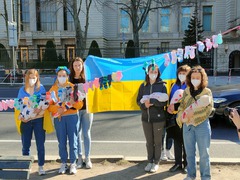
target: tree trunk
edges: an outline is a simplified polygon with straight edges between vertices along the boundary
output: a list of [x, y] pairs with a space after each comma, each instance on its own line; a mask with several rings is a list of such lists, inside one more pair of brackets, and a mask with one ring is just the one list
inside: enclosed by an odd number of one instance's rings
[[133, 38], [135, 49], [135, 57], [139, 57], [140, 56], [139, 49], [139, 34], [138, 21], [139, 23], [138, 18], [138, 14], [136, 1], [132, 2], [132, 8], [131, 6], [132, 10], [131, 8], [132, 14], [132, 19], [131, 17], [133, 29]]
[[7, 40], [9, 46], [9, 38], [8, 25], [8, 13], [7, 9], [6, 0], [4, 0], [4, 14], [5, 12], [4, 16], [6, 28], [7, 34]]
[[133, 39], [135, 47], [135, 57], [140, 57], [139, 44], [139, 33], [136, 29], [134, 32], [133, 30]]
[[74, 0], [73, 3], [73, 16], [75, 29], [76, 35], [75, 33], [76, 49], [76, 55], [77, 57], [81, 57], [83, 58], [84, 53], [85, 49], [83, 37], [83, 33], [82, 31], [80, 22], [78, 14], [77, 0]]

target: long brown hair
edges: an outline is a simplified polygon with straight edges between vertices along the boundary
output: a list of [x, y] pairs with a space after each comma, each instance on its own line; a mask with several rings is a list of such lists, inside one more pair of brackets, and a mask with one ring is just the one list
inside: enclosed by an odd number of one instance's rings
[[75, 59], [70, 62], [70, 67], [69, 65], [70, 73], [69, 78], [70, 82], [73, 82], [75, 75], [74, 67], [73, 66], [74, 62], [79, 61], [82, 65], [82, 70], [80, 74], [80, 78], [84, 80], [85, 81], [84, 67], [84, 63], [82, 59], [83, 58], [77, 57]]
[[37, 77], [37, 81], [36, 82], [35, 87], [37, 91], [40, 89], [40, 79], [38, 71], [35, 69], [31, 69], [27, 70], [27, 71], [25, 75], [25, 91], [28, 92], [29, 92], [30, 85], [29, 84], [30, 75], [33, 74]]
[[199, 72], [201, 75], [201, 81], [200, 88], [204, 89], [204, 88], [208, 86], [208, 77], [204, 69], [205, 68], [202, 68], [199, 64], [198, 66], [194, 66], [187, 75], [186, 80], [187, 85], [192, 89], [194, 88], [191, 82], [191, 77], [192, 73]]

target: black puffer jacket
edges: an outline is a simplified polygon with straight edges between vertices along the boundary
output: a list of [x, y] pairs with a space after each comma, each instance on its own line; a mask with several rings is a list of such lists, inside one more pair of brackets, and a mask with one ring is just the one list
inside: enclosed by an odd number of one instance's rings
[[161, 122], [166, 121], [166, 116], [164, 108], [167, 104], [167, 100], [166, 102], [160, 102], [156, 99], [150, 99], [150, 103], [154, 105], [148, 108], [147, 109], [144, 103], [143, 104], [139, 101], [142, 99], [143, 95], [149, 95], [155, 92], [167, 93], [167, 90], [164, 82], [160, 79], [159, 79], [152, 85], [148, 83], [146, 85], [146, 82], [141, 84], [141, 86], [140, 86], [137, 98], [137, 104], [139, 105], [142, 112], [142, 121], [153, 122]]

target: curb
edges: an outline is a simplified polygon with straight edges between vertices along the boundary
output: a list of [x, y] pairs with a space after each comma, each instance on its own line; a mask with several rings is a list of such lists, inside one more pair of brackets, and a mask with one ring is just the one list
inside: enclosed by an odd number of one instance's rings
[[[128, 161], [134, 163], [140, 163], [148, 161], [146, 160], [148, 159], [144, 156], [139, 156], [141, 157], [136, 156], [132, 156], [114, 155], [94, 155], [96, 156], [91, 156], [91, 161], [94, 163], [99, 163], [105, 161], [112, 162], [110, 163], [115, 163], [122, 160]], [[210, 157], [211, 166], [212, 165], [231, 165], [236, 164], [240, 165], [240, 158], [212, 158]], [[52, 161], [60, 162], [59, 156], [45, 156], [45, 162], [54, 162]], [[173, 164], [174, 162], [174, 160], [170, 160], [166, 161], [160, 161], [160, 164]], [[37, 162], [37, 156], [34, 156], [34, 162]], [[197, 156], [197, 163], [199, 163], [199, 159]]]

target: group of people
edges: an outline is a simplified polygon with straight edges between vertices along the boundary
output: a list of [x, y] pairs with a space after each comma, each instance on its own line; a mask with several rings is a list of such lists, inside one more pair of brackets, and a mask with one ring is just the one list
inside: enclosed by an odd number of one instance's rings
[[[93, 167], [90, 159], [91, 143], [91, 129], [93, 118], [93, 114], [86, 111], [86, 100], [77, 101], [72, 97], [70, 99], [71, 108], [67, 108], [64, 106], [59, 106], [58, 102], [51, 101], [47, 110], [48, 111], [53, 114], [59, 114], [53, 120], [54, 125], [58, 142], [59, 155], [62, 163], [58, 173], [64, 174], [68, 168], [67, 162], [68, 158], [67, 143], [67, 139], [69, 142], [69, 150], [70, 168], [69, 170], [70, 174], [75, 174], [78, 168], [82, 168], [85, 163], [85, 167], [89, 169]], [[38, 172], [40, 176], [45, 174], [44, 166], [45, 156], [45, 146], [44, 148], [47, 119], [52, 117], [46, 116], [42, 109], [36, 108], [33, 112], [37, 115], [31, 119], [23, 119], [20, 115], [16, 115], [18, 111], [15, 111], [15, 115], [18, 120], [22, 143], [22, 155], [30, 155], [30, 150], [31, 142], [33, 131], [34, 133], [36, 142], [38, 159], [39, 170]], [[81, 83], [85, 83], [83, 60], [78, 57], [71, 62], [69, 70], [66, 66], [59, 66], [56, 70], [57, 77], [49, 92], [55, 92], [56, 96], [58, 95], [58, 91], [60, 88], [71, 87], [73, 90], [74, 84]], [[19, 89], [18, 98], [29, 97], [33, 95], [40, 95], [46, 93], [44, 86], [40, 82], [39, 72], [35, 69], [29, 69], [25, 75], [25, 85]], [[84, 163], [83, 155], [82, 135], [83, 136], [85, 159]]]
[[[213, 100], [211, 90], [207, 88], [208, 82], [208, 78], [204, 69], [200, 66], [196, 66], [191, 68], [187, 65], [180, 66], [177, 71], [177, 76], [176, 81], [171, 87], [168, 99], [160, 100], [150, 95], [156, 93], [167, 94], [166, 84], [160, 77], [161, 74], [159, 68], [156, 64], [151, 64], [147, 67], [145, 79], [138, 90], [137, 101], [142, 113], [141, 117], [143, 130], [146, 140], [147, 155], [148, 163], [144, 170], [147, 172], [155, 172], [158, 170], [162, 152], [164, 135], [167, 131], [167, 142], [171, 137], [174, 141], [174, 151], [175, 161], [174, 166], [169, 169], [172, 172], [183, 170], [187, 175], [186, 180], [191, 180], [196, 178], [196, 143], [198, 148], [200, 159], [199, 163], [201, 179], [211, 179], [209, 151], [211, 136], [211, 130], [208, 117], [212, 113], [213, 107]], [[70, 100], [71, 108], [68, 109], [53, 102], [51, 102], [47, 110], [51, 113], [58, 113], [58, 117], [53, 118], [54, 125], [58, 142], [59, 154], [62, 163], [58, 173], [64, 174], [68, 168], [67, 162], [68, 158], [67, 145], [67, 139], [69, 143], [70, 174], [75, 174], [78, 168], [82, 168], [85, 162], [86, 168], [91, 169], [92, 165], [90, 157], [91, 145], [91, 128], [93, 120], [93, 114], [86, 111], [86, 100], [76, 101], [72, 97]], [[22, 146], [22, 155], [30, 155], [30, 150], [31, 142], [33, 131], [36, 141], [39, 170], [39, 175], [44, 175], [45, 148], [44, 148], [46, 129], [46, 120], [51, 116], [46, 116], [42, 109], [37, 108], [33, 111], [36, 115], [35, 118], [26, 120], [20, 116], [15, 116], [19, 123], [19, 130], [21, 134]], [[59, 88], [72, 87], [78, 83], [85, 83], [84, 67], [82, 58], [76, 57], [70, 64], [70, 68], [63, 66], [57, 67], [56, 72], [57, 78], [49, 91], [54, 91], [57, 96]], [[22, 98], [47, 93], [44, 87], [40, 82], [39, 72], [35, 69], [29, 69], [25, 75], [25, 85], [19, 89], [18, 98]], [[188, 108], [193, 103], [200, 99], [203, 96], [209, 96], [209, 103], [205, 107], [199, 108]], [[237, 127], [240, 135], [240, 118], [237, 111], [234, 109], [230, 116]], [[177, 102], [173, 104], [169, 104], [173, 97], [174, 93], [179, 90], [183, 90], [182, 98]], [[166, 121], [174, 120], [175, 125], [166, 130]], [[83, 158], [82, 136], [83, 136], [85, 161]], [[172, 146], [170, 140], [169, 143], [167, 150]]]
[[[208, 82], [208, 78], [204, 69], [200, 66], [196, 66], [191, 68], [187, 65], [180, 66], [177, 71], [177, 78], [175, 83], [171, 87], [169, 99], [167, 99], [160, 101], [154, 98], [151, 98], [151, 94], [156, 93], [167, 93], [167, 89], [164, 81], [160, 77], [159, 67], [155, 64], [150, 64], [147, 69], [145, 80], [141, 85], [138, 92], [137, 101], [142, 113], [141, 117], [143, 130], [146, 139], [147, 155], [148, 163], [144, 170], [147, 172], [155, 172], [158, 170], [159, 166], [160, 157], [162, 149], [162, 136], [164, 132], [166, 122], [171, 119], [175, 120], [176, 125], [167, 129], [167, 138], [174, 138], [174, 146], [175, 162], [174, 166], [170, 168], [171, 173], [183, 169], [187, 174], [186, 180], [191, 180], [196, 179], [196, 143], [199, 151], [200, 161], [200, 171], [201, 179], [208, 180], [206, 179], [211, 179], [209, 151], [211, 135], [211, 130], [208, 117], [213, 112], [213, 100], [211, 90], [207, 88]], [[188, 108], [192, 104], [201, 98], [203, 96], [208, 97], [209, 103], [205, 106], [201, 108]], [[180, 89], [184, 90], [182, 97], [178, 102], [168, 105], [174, 93]], [[147, 94], [150, 98], [143, 102], [142, 100], [143, 96], [147, 97]]]

